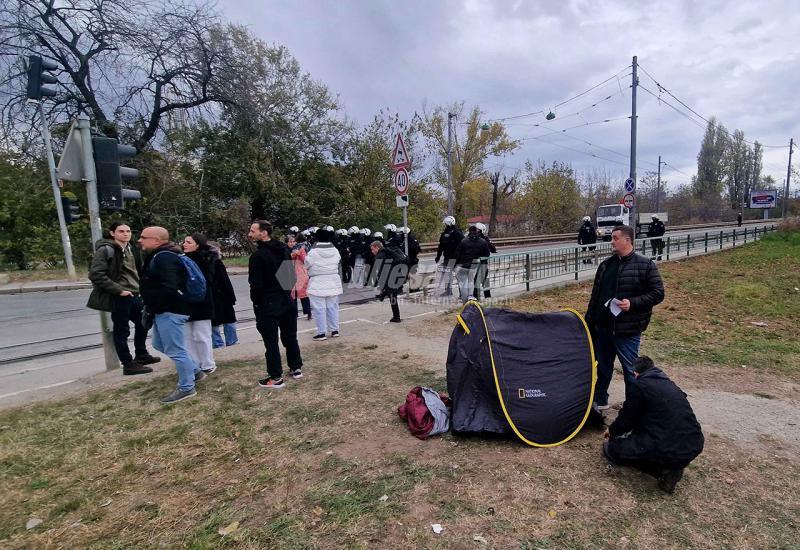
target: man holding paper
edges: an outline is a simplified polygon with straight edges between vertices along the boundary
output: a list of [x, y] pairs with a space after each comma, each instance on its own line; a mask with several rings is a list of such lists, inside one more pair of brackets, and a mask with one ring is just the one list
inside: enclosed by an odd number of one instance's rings
[[597, 270], [585, 319], [592, 334], [598, 365], [598, 378], [595, 390], [595, 400], [598, 410], [608, 409], [608, 390], [613, 374], [614, 361], [618, 356], [623, 367], [626, 389], [634, 382], [633, 364], [638, 355], [642, 335], [649, 323], [653, 307], [664, 300], [664, 287], [658, 268], [652, 260], [635, 252], [633, 247], [634, 231], [630, 226], [620, 225], [613, 230], [611, 243], [614, 254], [600, 264]]

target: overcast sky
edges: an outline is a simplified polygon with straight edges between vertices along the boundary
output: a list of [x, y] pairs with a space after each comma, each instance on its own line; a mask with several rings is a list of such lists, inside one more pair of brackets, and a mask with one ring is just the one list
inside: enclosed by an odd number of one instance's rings
[[[488, 120], [553, 109], [556, 118], [548, 123], [542, 114], [506, 121], [512, 138], [528, 138], [514, 154], [499, 161], [509, 170], [524, 166], [525, 160], [568, 161], [578, 169], [600, 168], [626, 178], [630, 145], [630, 59], [637, 54], [640, 66], [683, 102], [704, 117], [716, 116], [729, 130], [742, 129], [747, 139], [784, 147], [764, 149], [764, 173], [773, 175], [780, 184], [786, 176], [789, 137], [800, 138], [800, 6], [796, 0], [757, 2], [664, 0], [660, 2], [581, 0], [559, 2], [451, 0], [447, 1], [357, 0], [222, 0], [218, 7], [230, 21], [246, 25], [264, 41], [286, 45], [307, 72], [338, 94], [348, 118], [366, 125], [382, 107], [408, 118], [424, 106], [465, 101], [467, 108], [478, 104]], [[687, 182], [696, 170], [696, 159], [705, 123], [695, 124], [640, 87], [638, 95], [638, 175], [656, 168], [659, 153], [668, 165], [661, 170], [672, 186]], [[692, 115], [640, 70], [640, 84], [687, 114]], [[557, 104], [610, 78], [608, 82], [579, 99], [557, 108]], [[545, 135], [566, 128], [566, 133]]]

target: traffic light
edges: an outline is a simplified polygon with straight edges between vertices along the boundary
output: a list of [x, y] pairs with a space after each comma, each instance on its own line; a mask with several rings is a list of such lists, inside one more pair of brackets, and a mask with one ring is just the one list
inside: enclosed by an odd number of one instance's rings
[[57, 83], [57, 78], [48, 72], [57, 69], [58, 65], [53, 61], [42, 59], [40, 56], [32, 55], [28, 57], [27, 70], [28, 81], [26, 94], [28, 99], [37, 101], [41, 100], [43, 96], [51, 97], [57, 95], [57, 90], [44, 86], [44, 84], [53, 84]]
[[76, 222], [81, 216], [79, 213], [80, 210], [77, 199], [73, 197], [62, 195], [61, 198], [62, 208], [64, 216], [65, 222], [68, 225]]
[[94, 136], [92, 140], [99, 206], [104, 209], [119, 210], [125, 207], [125, 199], [134, 200], [141, 198], [141, 194], [138, 190], [122, 188], [123, 178], [130, 179], [138, 176], [138, 170], [120, 166], [120, 159], [134, 156], [137, 152], [133, 146], [119, 144], [116, 139], [102, 136]]

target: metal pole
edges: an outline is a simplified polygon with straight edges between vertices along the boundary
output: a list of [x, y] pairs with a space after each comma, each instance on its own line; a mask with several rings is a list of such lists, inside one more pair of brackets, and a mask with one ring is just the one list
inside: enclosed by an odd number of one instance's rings
[[[637, 180], [636, 169], [637, 121], [637, 102], [636, 104], [638, 79], [637, 70], [637, 56], [633, 56], [632, 61], [632, 102], [631, 106], [632, 110], [631, 121], [630, 156], [630, 172], [629, 176], [633, 181], [635, 186]], [[634, 240], [635, 238], [635, 230], [637, 223], [636, 215], [637, 207], [636, 200], [630, 210], [631, 223], [634, 228]]]
[[52, 147], [50, 132], [43, 106], [43, 102], [40, 100], [38, 105], [42, 129], [42, 133], [46, 149], [48, 165], [50, 174], [51, 185], [54, 195], [55, 200], [63, 250], [65, 257], [65, 263], [70, 281], [77, 281], [77, 276], [73, 262], [70, 238], [68, 232], [62, 205], [60, 192], [57, 180], [56, 169]]
[[452, 185], [453, 181], [452, 168], [452, 119], [456, 116], [452, 113], [448, 112], [448, 130], [447, 153], [448, 185], [447, 192], [447, 214], [451, 217], [453, 214], [453, 206]]
[[660, 191], [661, 169], [661, 157], [659, 154], [658, 161], [658, 169], [657, 184], [655, 204], [655, 211], [659, 213], [660, 197]]
[[[102, 234], [99, 203], [97, 191], [95, 167], [94, 163], [90, 124], [89, 118], [83, 114], [77, 116], [77, 126], [80, 132], [83, 158], [83, 169], [87, 191], [88, 207], [92, 242], [93, 246], [102, 238]], [[101, 335], [106, 365], [107, 370], [118, 369], [120, 365], [113, 343], [109, 312], [100, 312]]]
[[782, 209], [782, 217], [785, 218], [788, 212], [788, 203], [790, 183], [791, 167], [791, 163], [793, 148], [793, 138], [790, 138], [789, 151], [789, 158], [787, 170], [787, 175], [785, 185], [785, 190], [783, 198]]

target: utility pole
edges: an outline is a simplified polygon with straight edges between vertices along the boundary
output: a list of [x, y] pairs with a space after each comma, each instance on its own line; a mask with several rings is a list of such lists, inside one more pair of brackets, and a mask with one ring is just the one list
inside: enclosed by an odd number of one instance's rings
[[453, 214], [453, 188], [452, 159], [452, 120], [456, 116], [454, 113], [448, 112], [448, 129], [447, 152], [448, 181], [447, 202], [447, 215], [452, 216]]
[[791, 167], [791, 163], [793, 148], [793, 138], [790, 138], [789, 151], [789, 158], [787, 170], [787, 175], [785, 185], [785, 191], [783, 196], [782, 211], [782, 217], [785, 218], [788, 213], [788, 203], [790, 184]]
[[[99, 200], [97, 191], [96, 174], [90, 123], [89, 118], [82, 113], [77, 116], [77, 128], [79, 129], [82, 146], [84, 180], [86, 184], [88, 204], [88, 215], [90, 224], [92, 244], [97, 243], [102, 237]], [[101, 336], [107, 370], [118, 369], [120, 364], [113, 343], [113, 337], [110, 327], [110, 317], [108, 312], [100, 311]]]
[[[636, 186], [637, 179], [636, 170], [637, 122], [637, 113], [636, 108], [638, 79], [637, 70], [637, 56], [633, 56], [632, 61], [632, 103], [630, 153], [630, 172], [629, 176]], [[636, 215], [637, 207], [636, 200], [634, 200], [633, 206], [630, 210], [630, 215], [631, 223], [634, 229], [634, 236], [636, 229], [637, 222]]]
[[658, 166], [657, 185], [655, 203], [655, 211], [659, 213], [660, 197], [660, 193], [661, 171], [661, 166], [662, 162], [661, 159], [661, 155], [659, 155], [658, 160]]
[[77, 277], [73, 261], [70, 238], [67, 228], [61, 199], [61, 195], [57, 180], [56, 169], [52, 147], [50, 132], [43, 105], [43, 101], [39, 100], [38, 106], [42, 128], [42, 133], [46, 149], [48, 165], [50, 175], [51, 185], [55, 200], [62, 244], [65, 257], [65, 263], [70, 281], [76, 281]]

